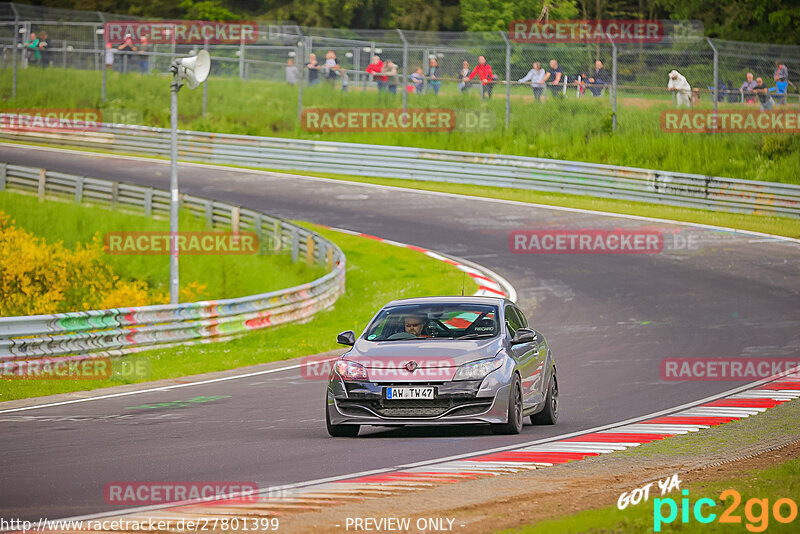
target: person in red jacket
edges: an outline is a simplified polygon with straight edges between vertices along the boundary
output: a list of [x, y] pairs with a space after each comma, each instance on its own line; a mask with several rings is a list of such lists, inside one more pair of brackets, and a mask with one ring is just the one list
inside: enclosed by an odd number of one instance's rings
[[366, 72], [372, 74], [374, 79], [377, 83], [378, 91], [381, 91], [385, 88], [387, 80], [387, 76], [379, 76], [375, 74], [381, 73], [384, 65], [382, 61], [378, 55], [374, 55], [371, 62], [366, 69]]
[[488, 94], [491, 98], [491, 92], [490, 92], [492, 80], [492, 71], [491, 66], [487, 63], [484, 56], [479, 56], [478, 63], [470, 75], [464, 78], [464, 82], [471, 80], [477, 75], [481, 83], [481, 98], [483, 99], [485, 94]]

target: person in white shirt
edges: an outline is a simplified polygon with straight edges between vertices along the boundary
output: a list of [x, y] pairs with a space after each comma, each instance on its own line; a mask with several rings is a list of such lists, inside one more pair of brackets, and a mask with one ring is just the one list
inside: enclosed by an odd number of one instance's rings
[[685, 106], [690, 107], [691, 106], [690, 99], [692, 89], [685, 77], [676, 70], [672, 70], [669, 74], [668, 90], [676, 92], [677, 98], [677, 107]]
[[527, 75], [518, 81], [521, 83], [530, 82], [533, 93], [537, 102], [540, 101], [545, 86], [544, 81], [546, 74], [544, 69], [542, 69], [539, 62], [534, 62], [533, 67], [527, 74]]

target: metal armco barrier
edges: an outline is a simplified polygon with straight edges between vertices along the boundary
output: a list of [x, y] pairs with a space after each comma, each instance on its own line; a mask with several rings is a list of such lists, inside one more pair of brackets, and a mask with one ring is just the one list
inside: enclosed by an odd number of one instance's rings
[[[400, 147], [181, 131], [179, 137], [179, 157], [183, 160], [222, 164], [233, 164], [274, 169], [298, 170], [503, 187], [592, 196], [739, 213], [800, 217], [800, 186], [616, 166], [528, 157]], [[35, 142], [129, 153], [164, 156], [169, 156], [169, 130], [159, 128], [106, 124], [96, 132], [33, 132], [6, 130], [0, 133], [0, 139]]]
[[[173, 305], [163, 305], [34, 316], [0, 318], [0, 362], [14, 367], [13, 361], [56, 357], [60, 359], [78, 360], [103, 356], [115, 356], [178, 344], [204, 343], [223, 339], [249, 331], [308, 318], [333, 304], [344, 291], [346, 257], [336, 244], [313, 232], [282, 219], [227, 203], [182, 195], [182, 207], [206, 218], [208, 228], [222, 227], [257, 233], [262, 252], [291, 251], [292, 257], [328, 267], [328, 273], [312, 282], [291, 288], [238, 298]], [[167, 215], [169, 211], [169, 193], [165, 191], [34, 168], [0, 163], [0, 190], [35, 192], [43, 199], [46, 195], [99, 205], [144, 211], [146, 215]]]

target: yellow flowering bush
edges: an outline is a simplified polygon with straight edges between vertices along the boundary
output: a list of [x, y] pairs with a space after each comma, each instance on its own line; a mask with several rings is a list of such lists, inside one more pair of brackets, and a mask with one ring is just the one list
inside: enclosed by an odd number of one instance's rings
[[[169, 303], [168, 295], [150, 291], [146, 282], [121, 280], [114, 272], [112, 266], [104, 262], [102, 244], [98, 235], [89, 243], [80, 244], [72, 251], [60, 242], [50, 243], [20, 228], [16, 228], [8, 215], [0, 211], [0, 316], [29, 315], [44, 314]], [[206, 285], [193, 282], [181, 289], [181, 300], [185, 302], [193, 300], [206, 291]]]

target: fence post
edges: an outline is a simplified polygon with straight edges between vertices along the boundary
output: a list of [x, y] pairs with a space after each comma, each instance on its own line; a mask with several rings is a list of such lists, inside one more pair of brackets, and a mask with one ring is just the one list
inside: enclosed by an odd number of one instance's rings
[[301, 122], [303, 106], [303, 89], [306, 70], [305, 65], [304, 38], [297, 42], [297, 51], [298, 49], [296, 64], [299, 73], [298, 80], [298, 91], [297, 114], [298, 125], [302, 126]]
[[713, 51], [713, 76], [714, 80], [713, 99], [714, 117], [713, 132], [716, 133], [717, 129], [718, 115], [719, 85], [718, 62], [718, 51], [712, 42], [710, 38], [705, 38]]
[[293, 226], [291, 229], [291, 259], [293, 263], [298, 262], [299, 252], [299, 238], [297, 228]]
[[46, 169], [40, 169], [39, 173], [38, 188], [38, 199], [41, 203], [45, 200], [46, 188]]
[[[207, 76], [203, 83], [202, 111], [202, 116], [204, 117], [207, 111], [208, 89], [208, 78]], [[204, 50], [208, 52], [209, 49], [208, 38], [204, 38]], [[149, 60], [148, 62], [148, 71], [149, 69]]]
[[508, 129], [510, 120], [510, 96], [511, 80], [510, 76], [511, 64], [511, 45], [508, 39], [505, 31], [499, 31], [504, 40], [506, 45], [506, 97], [505, 120], [505, 129]]
[[67, 46], [67, 42], [66, 40], [62, 40], [62, 68], [66, 70], [66, 64]]
[[82, 202], [83, 192], [84, 180], [84, 176], [78, 176], [76, 180], [75, 189], [75, 202], [79, 204]]
[[612, 132], [616, 132], [617, 122], [617, 82], [618, 68], [617, 47], [612, 38], [607, 33], [607, 37], [612, 47], [612, 83], [610, 95], [612, 110]]
[[0, 164], [0, 191], [4, 190], [6, 185], [7, 177], [7, 164], [8, 163], [4, 162]]
[[13, 70], [12, 93], [12, 98], [16, 97], [17, 83], [18, 78], [17, 73], [18, 68], [17, 63], [17, 38], [19, 34], [19, 24], [18, 13], [12, 1], [9, 5], [14, 12], [14, 31], [12, 39], [12, 56]]
[[[368, 66], [371, 63], [372, 59], [375, 55], [375, 42], [370, 42], [370, 54], [368, 59], [367, 62]], [[369, 75], [364, 75], [363, 91], [366, 92], [370, 77]]]
[[146, 218], [152, 216], [152, 202], [153, 192], [152, 188], [147, 188], [144, 193], [144, 210]]
[[408, 91], [404, 89], [408, 81], [408, 43], [403, 33], [400, 29], [396, 29], [403, 42], [403, 80], [400, 86], [403, 90], [402, 92], [403, 96], [403, 125], [407, 119], [407, 105]]

